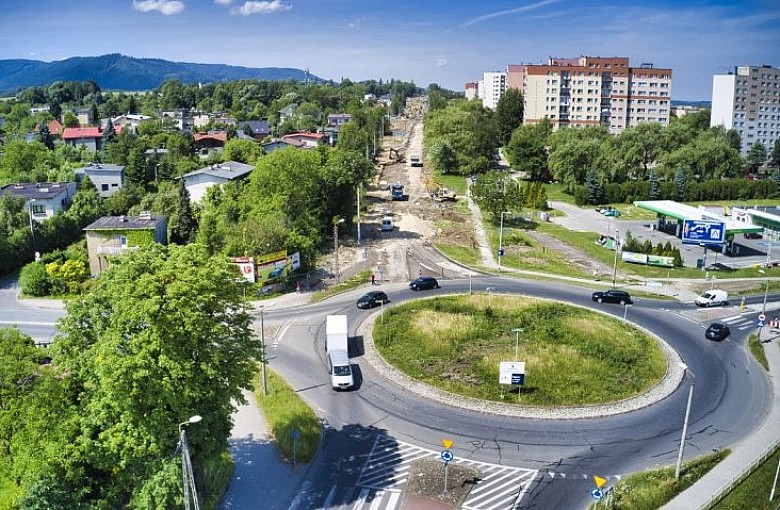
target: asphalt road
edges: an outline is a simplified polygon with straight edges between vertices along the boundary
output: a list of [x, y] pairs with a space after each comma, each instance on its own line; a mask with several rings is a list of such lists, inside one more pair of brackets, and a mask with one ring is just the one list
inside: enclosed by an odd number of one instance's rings
[[56, 321], [65, 314], [58, 301], [36, 300], [17, 300], [19, 290], [13, 282], [7, 281], [0, 289], [0, 328], [15, 326], [32, 337], [38, 343], [49, 343], [54, 339]]
[[[647, 408], [613, 417], [572, 420], [530, 420], [463, 411], [415, 395], [379, 376], [362, 357], [362, 338], [355, 338], [350, 350], [358, 369], [358, 390], [340, 394], [330, 390], [324, 356], [324, 321], [326, 314], [347, 313], [352, 333], [371, 312], [357, 310], [353, 304], [360, 290], [319, 304], [290, 311], [270, 312], [268, 317], [286, 324], [274, 347], [271, 363], [325, 420], [327, 433], [322, 455], [311, 469], [304, 508], [321, 508], [331, 486], [355, 483], [374, 437], [381, 433], [405, 442], [436, 450], [444, 437], [455, 440], [455, 453], [461, 458], [540, 470], [518, 508], [583, 508], [593, 501], [589, 498], [593, 475], [613, 477], [655, 465], [673, 464], [676, 460], [688, 391], [687, 381], [667, 398]], [[686, 449], [686, 458], [729, 446], [760, 424], [768, 410], [766, 402], [771, 391], [763, 370], [747, 356], [738, 330], [728, 342], [716, 343], [703, 339], [704, 327], [681, 314], [694, 309], [693, 305], [639, 298], [628, 311], [628, 319], [664, 338], [678, 352], [695, 376], [695, 390]], [[589, 291], [557, 283], [514, 280], [486, 277], [472, 281], [475, 290], [491, 286], [497, 292], [520, 293], [595, 307], [622, 317], [622, 306], [593, 304]], [[393, 302], [436, 294], [468, 291], [469, 281], [441, 282], [442, 290], [414, 294], [402, 285], [384, 287]], [[759, 304], [764, 296], [748, 299]]]

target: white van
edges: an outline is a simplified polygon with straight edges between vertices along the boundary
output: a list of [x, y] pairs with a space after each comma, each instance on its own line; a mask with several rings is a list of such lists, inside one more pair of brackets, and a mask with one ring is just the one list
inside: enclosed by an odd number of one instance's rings
[[695, 305], [702, 307], [719, 306], [728, 304], [728, 293], [722, 290], [711, 290], [703, 293], [695, 299]]
[[348, 351], [341, 349], [328, 351], [329, 373], [330, 371], [332, 389], [337, 390], [353, 388], [354, 380], [350, 363], [349, 364]]
[[393, 218], [389, 216], [386, 216], [382, 218], [381, 229], [383, 231], [392, 231], [394, 227]]

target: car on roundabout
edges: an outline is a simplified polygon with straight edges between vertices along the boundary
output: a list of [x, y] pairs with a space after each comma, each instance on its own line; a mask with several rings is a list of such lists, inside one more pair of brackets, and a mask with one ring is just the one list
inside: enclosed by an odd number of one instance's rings
[[357, 301], [356, 306], [361, 309], [369, 309], [389, 302], [388, 296], [385, 292], [379, 291], [371, 291], [360, 297]]
[[712, 340], [721, 341], [727, 338], [730, 334], [730, 330], [728, 326], [724, 324], [720, 323], [713, 323], [705, 330], [705, 338]]
[[409, 285], [409, 288], [414, 291], [424, 290], [431, 289], [436, 289], [440, 288], [440, 287], [436, 278], [425, 276], [413, 280]]
[[603, 302], [608, 303], [613, 303], [623, 305], [633, 304], [632, 298], [628, 292], [619, 290], [612, 289], [612, 290], [594, 292], [592, 295], [592, 300], [601, 303]]

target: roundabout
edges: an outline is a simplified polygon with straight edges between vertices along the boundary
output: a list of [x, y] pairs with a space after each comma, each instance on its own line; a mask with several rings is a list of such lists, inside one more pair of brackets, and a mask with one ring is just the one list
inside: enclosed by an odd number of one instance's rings
[[[756, 428], [765, 419], [770, 388], [763, 370], [748, 357], [737, 341], [714, 343], [704, 340], [703, 327], [683, 315], [692, 305], [638, 298], [628, 312], [629, 321], [665, 341], [668, 371], [662, 382], [638, 397], [604, 405], [535, 410], [537, 415], [516, 405], [502, 407], [502, 403], [469, 402], [462, 397], [436, 393], [382, 364], [367, 336], [379, 314], [355, 309], [360, 290], [316, 304], [266, 315], [284, 323], [271, 363], [322, 418], [325, 426], [324, 450], [311, 468], [310, 487], [312, 501], [320, 497], [320, 504], [333, 491], [347, 491], [347, 486], [369, 488], [357, 475], [369, 463], [384, 462], [398, 471], [404, 471], [406, 444], [436, 452], [443, 437], [453, 439], [456, 459], [527, 470], [536, 474], [513, 484], [519, 508], [584, 508], [593, 475], [610, 479], [653, 466], [674, 464], [686, 406], [688, 384], [680, 384], [682, 372], [677, 363], [684, 362], [695, 375], [697, 388], [691, 412], [686, 458], [728, 447]], [[329, 387], [324, 366], [324, 323], [326, 314], [348, 313], [353, 344], [350, 348], [359, 386], [354, 392], [334, 393]], [[481, 277], [474, 282], [474, 289], [493, 288], [495, 293], [532, 296], [600, 310], [620, 318], [626, 309], [593, 303], [587, 290], [558, 283]], [[441, 281], [442, 287], [428, 295], [468, 294], [469, 281]], [[394, 305], [419, 296], [400, 284], [383, 286]], [[375, 459], [378, 437], [386, 444], [388, 436], [396, 446], [384, 447], [385, 457]]]

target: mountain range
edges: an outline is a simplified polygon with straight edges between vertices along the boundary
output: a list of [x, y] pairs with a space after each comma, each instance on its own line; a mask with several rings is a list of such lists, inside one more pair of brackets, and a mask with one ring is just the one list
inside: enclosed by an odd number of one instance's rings
[[165, 80], [176, 79], [184, 83], [206, 83], [230, 81], [243, 79], [311, 81], [324, 81], [300, 69], [271, 67], [255, 68], [217, 64], [206, 64], [175, 62], [159, 59], [135, 58], [118, 54], [108, 54], [94, 57], [75, 57], [53, 62], [46, 62], [22, 59], [0, 60], [0, 93], [14, 93], [21, 89], [32, 86], [44, 86], [59, 81], [96, 81], [102, 90], [113, 90], [136, 91], [153, 89], [161, 85]]

